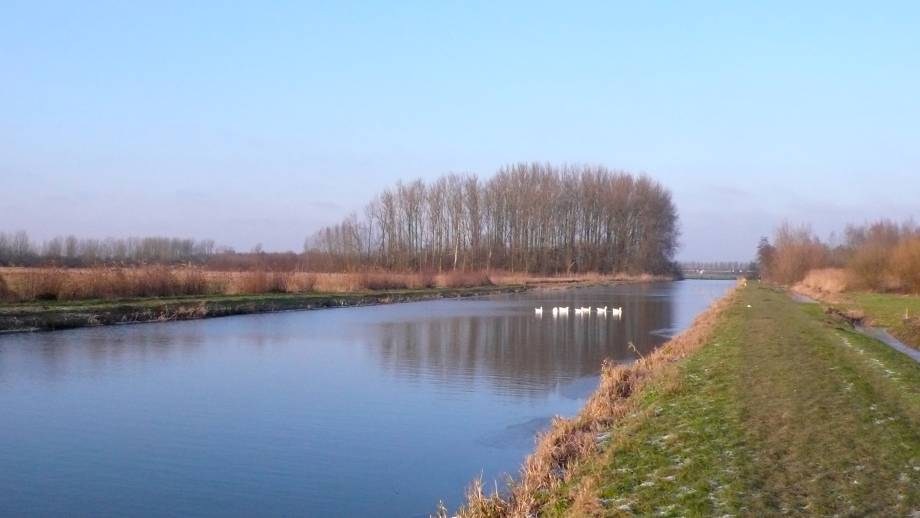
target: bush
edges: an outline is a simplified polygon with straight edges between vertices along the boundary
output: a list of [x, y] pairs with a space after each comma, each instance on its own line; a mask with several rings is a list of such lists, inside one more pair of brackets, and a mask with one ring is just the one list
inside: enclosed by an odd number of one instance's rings
[[913, 293], [920, 293], [920, 235], [909, 239], [903, 240], [894, 250], [890, 258], [891, 270], [901, 289]]
[[831, 265], [830, 249], [813, 235], [812, 231], [806, 227], [794, 227], [788, 224], [783, 224], [777, 231], [769, 263], [761, 265], [763, 270], [762, 274], [766, 280], [786, 284], [793, 284], [804, 279], [808, 271], [827, 267]]

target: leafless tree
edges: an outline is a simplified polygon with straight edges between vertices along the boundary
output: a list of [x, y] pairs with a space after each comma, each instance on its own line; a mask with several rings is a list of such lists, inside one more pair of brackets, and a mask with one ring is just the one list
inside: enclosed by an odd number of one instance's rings
[[[427, 184], [419, 180], [384, 191], [367, 206], [363, 222], [353, 217], [322, 230], [306, 240], [305, 251], [312, 268], [334, 270], [361, 268], [381, 268], [403, 270], [459, 270], [498, 269], [545, 273], [568, 272], [671, 272], [679, 235], [677, 213], [668, 190], [648, 177], [612, 171], [600, 166], [561, 166], [522, 163], [506, 166], [485, 182], [470, 174], [450, 174]], [[344, 236], [364, 235], [361, 247]]]

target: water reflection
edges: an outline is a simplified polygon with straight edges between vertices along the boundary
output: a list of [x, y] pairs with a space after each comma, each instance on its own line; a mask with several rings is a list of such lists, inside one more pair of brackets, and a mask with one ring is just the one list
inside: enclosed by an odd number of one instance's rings
[[[376, 357], [382, 369], [396, 377], [411, 380], [430, 376], [440, 382], [474, 389], [483, 381], [502, 394], [537, 396], [572, 380], [597, 374], [603, 360], [632, 361], [636, 354], [628, 347], [631, 342], [643, 355], [664, 342], [673, 323], [674, 303], [672, 297], [613, 297], [604, 289], [579, 289], [563, 293], [551, 292], [523, 298], [519, 296], [492, 300], [489, 308], [480, 314], [468, 314], [451, 317], [421, 317], [415, 320], [374, 323], [366, 327], [367, 351]], [[624, 318], [594, 314], [553, 318], [548, 312], [541, 317], [534, 315], [532, 307], [542, 305], [603, 305], [602, 301], [623, 307]]]
[[[632, 342], [644, 355], [686, 325], [731, 283], [689, 282], [541, 291], [514, 295], [306, 312], [253, 315], [207, 320], [0, 336], [0, 515], [231, 516], [235, 515], [386, 516], [427, 516], [439, 499], [456, 506], [469, 480], [481, 474], [489, 481], [515, 470], [533, 445], [534, 436], [555, 414], [572, 415], [595, 387], [602, 360], [633, 361]], [[534, 316], [534, 306], [623, 306], [623, 318]]]

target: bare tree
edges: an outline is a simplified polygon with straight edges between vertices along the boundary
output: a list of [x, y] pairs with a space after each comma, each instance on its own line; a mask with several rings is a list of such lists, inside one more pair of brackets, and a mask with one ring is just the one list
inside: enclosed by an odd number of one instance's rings
[[[351, 268], [356, 257], [361, 267], [412, 270], [460, 270], [496, 268], [530, 272], [668, 272], [674, 269], [673, 260], [679, 236], [677, 214], [668, 190], [647, 176], [638, 177], [600, 167], [562, 166], [520, 163], [501, 168], [496, 175], [484, 182], [469, 174], [449, 174], [428, 185], [419, 180], [384, 191], [366, 207], [364, 222], [351, 219], [320, 231], [307, 240], [306, 251], [327, 269]], [[368, 241], [360, 246], [367, 253], [356, 253], [347, 240], [333, 239], [347, 229], [359, 228]]]

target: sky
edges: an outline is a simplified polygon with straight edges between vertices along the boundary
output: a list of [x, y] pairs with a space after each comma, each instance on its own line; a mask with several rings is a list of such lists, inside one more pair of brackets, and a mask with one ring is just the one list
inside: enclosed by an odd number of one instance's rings
[[68, 233], [86, 237], [156, 235], [209, 238], [244, 251], [261, 242], [266, 250], [300, 250], [305, 236], [363, 206], [374, 194], [401, 179], [433, 178], [448, 172], [472, 172], [486, 178], [504, 164], [522, 161], [598, 164], [652, 176], [671, 190], [681, 218], [681, 260], [748, 260], [758, 240], [782, 221], [810, 224], [820, 235], [878, 217], [920, 218], [920, 3], [856, 2], [250, 2], [20, 2], [0, 1], [0, 231], [25, 230], [38, 240]]

